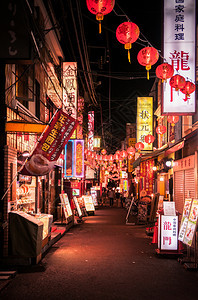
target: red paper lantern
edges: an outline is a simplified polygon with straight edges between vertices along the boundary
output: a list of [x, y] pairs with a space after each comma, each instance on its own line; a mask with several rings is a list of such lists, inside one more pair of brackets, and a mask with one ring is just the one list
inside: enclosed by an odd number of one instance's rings
[[105, 155], [107, 152], [105, 149], [102, 149], [101, 152], [101, 154]]
[[185, 101], [187, 101], [189, 99], [189, 95], [195, 91], [195, 84], [191, 83], [193, 82], [187, 81], [186, 82], [186, 83], [184, 87], [180, 89], [182, 93], [186, 94], [186, 96], [184, 100]]
[[178, 75], [173, 75], [175, 76], [171, 77], [170, 81], [170, 85], [173, 89], [174, 87], [177, 92], [180, 89], [184, 88], [184, 87], [186, 83], [185, 78], [183, 76], [176, 74]]
[[124, 150], [122, 150], [120, 154], [121, 158], [123, 158], [123, 159], [127, 157], [127, 152]]
[[173, 69], [172, 65], [171, 65], [167, 63], [162, 63], [164, 64], [160, 64], [156, 69], [156, 76], [161, 79], [162, 79], [162, 83], [165, 79], [166, 80], [172, 77], [174, 73], [174, 69]]
[[146, 67], [147, 73], [147, 79], [149, 79], [149, 70], [151, 69], [151, 65], [153, 65], [157, 62], [159, 58], [159, 54], [157, 50], [153, 47], [146, 47], [142, 49], [141, 49], [138, 54], [137, 58], [139, 63], [144, 66]]
[[124, 22], [117, 27], [116, 33], [116, 37], [120, 43], [124, 44], [124, 47], [127, 51], [128, 49], [128, 59], [130, 63], [130, 50], [132, 46], [131, 44], [135, 42], [138, 38], [140, 33], [139, 27], [134, 23], [130, 22]]
[[149, 134], [146, 136], [145, 137], [145, 142], [149, 144], [150, 144], [154, 142], [155, 138], [153, 135]]
[[179, 116], [168, 116], [167, 119], [168, 123], [171, 123], [172, 126], [176, 126], [175, 125], [179, 120]]
[[119, 156], [116, 152], [114, 155], [114, 160], [119, 160], [120, 156], [120, 154]]
[[166, 132], [166, 126], [162, 125], [160, 125], [156, 127], [156, 133], [162, 135]]
[[110, 13], [113, 9], [115, 4], [115, 0], [86, 0], [87, 7], [88, 9], [91, 13], [96, 15], [96, 20], [100, 21], [99, 22], [99, 33], [101, 33], [101, 21], [103, 20], [104, 16], [105, 15]]
[[171, 77], [169, 84], [170, 82], [171, 90], [171, 98], [170, 102], [174, 101], [173, 100], [173, 89], [174, 87], [176, 91], [180, 91], [178, 90], [184, 88], [186, 82], [184, 77], [180, 75], [176, 74], [178, 75], [173, 75], [175, 76]]
[[128, 154], [133, 156], [134, 155], [136, 151], [134, 147], [130, 146], [127, 150], [127, 152]]
[[109, 161], [113, 161], [114, 158], [113, 155], [109, 155]]
[[135, 148], [139, 151], [143, 150], [144, 148], [144, 144], [142, 142], [138, 142], [135, 144]]

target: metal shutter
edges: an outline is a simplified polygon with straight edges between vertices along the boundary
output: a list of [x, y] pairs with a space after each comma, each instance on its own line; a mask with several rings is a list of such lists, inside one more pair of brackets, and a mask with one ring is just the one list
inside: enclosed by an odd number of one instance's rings
[[184, 203], [184, 171], [178, 171], [174, 172], [174, 198], [176, 209], [178, 212], [182, 214]]
[[194, 169], [189, 169], [185, 170], [185, 198], [195, 198], [195, 184]]

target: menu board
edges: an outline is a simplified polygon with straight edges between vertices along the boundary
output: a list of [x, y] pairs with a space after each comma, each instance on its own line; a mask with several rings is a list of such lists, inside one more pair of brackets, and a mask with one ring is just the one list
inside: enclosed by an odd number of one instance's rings
[[185, 234], [188, 222], [189, 214], [190, 216], [190, 211], [192, 203], [192, 199], [188, 198], [190, 199], [185, 199], [185, 201], [183, 211], [181, 222], [179, 233], [179, 235], [178, 240], [182, 242], [184, 241]]
[[191, 208], [188, 221], [184, 238], [183, 242], [189, 246], [192, 246], [192, 244], [194, 236], [196, 230], [196, 226], [198, 217], [198, 199], [193, 199]]
[[169, 201], [163, 201], [163, 203], [164, 215], [169, 216], [174, 216], [176, 215], [175, 206], [175, 202]]
[[71, 208], [67, 194], [61, 194], [59, 195], [60, 197], [62, 206], [65, 218], [66, 218], [66, 221], [71, 215], [72, 217], [72, 212]]
[[78, 213], [79, 217], [83, 216], [82, 215], [82, 214], [78, 201], [78, 200], [74, 195], [73, 199]]
[[88, 195], [83, 195], [82, 197], [84, 201], [86, 211], [95, 211], [95, 208], [93, 203], [92, 196]]
[[94, 205], [94, 206], [98, 206], [97, 197], [97, 192], [95, 188], [96, 187], [91, 187], [90, 191]]

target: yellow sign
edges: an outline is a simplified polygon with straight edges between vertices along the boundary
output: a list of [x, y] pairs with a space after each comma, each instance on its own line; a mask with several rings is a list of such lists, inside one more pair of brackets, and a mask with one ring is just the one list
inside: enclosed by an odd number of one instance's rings
[[152, 150], [153, 147], [151, 143], [150, 145], [145, 142], [145, 136], [147, 136], [149, 134], [153, 135], [153, 97], [138, 97], [137, 100], [137, 142], [141, 142], [144, 143], [144, 150]]

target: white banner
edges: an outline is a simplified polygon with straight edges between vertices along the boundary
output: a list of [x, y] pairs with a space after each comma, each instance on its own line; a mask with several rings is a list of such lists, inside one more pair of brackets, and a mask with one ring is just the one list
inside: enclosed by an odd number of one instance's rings
[[[195, 72], [196, 60], [195, 62], [196, 36], [195, 30], [196, 28], [195, 18], [196, 8], [195, 6], [196, 0], [164, 0], [164, 56], [167, 62], [172, 65], [175, 71], [174, 75], [178, 74], [189, 80], [195, 83]], [[171, 87], [168, 80], [164, 85], [163, 102], [163, 107], [162, 109], [164, 114], [170, 113], [187, 114], [191, 114], [195, 113], [195, 92], [189, 95], [189, 99], [185, 102], [184, 99], [186, 95], [181, 92], [173, 90], [172, 98], [173, 100], [171, 103]]]

